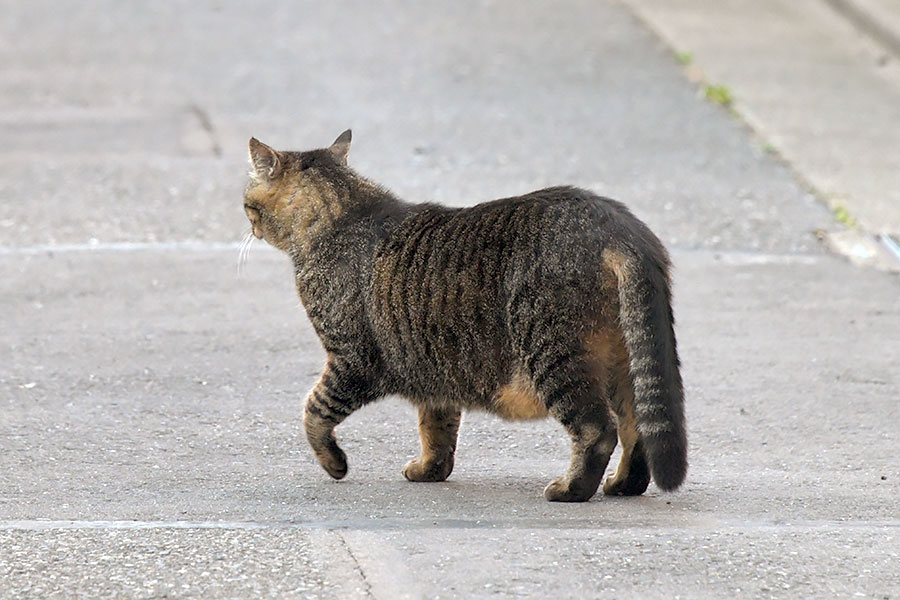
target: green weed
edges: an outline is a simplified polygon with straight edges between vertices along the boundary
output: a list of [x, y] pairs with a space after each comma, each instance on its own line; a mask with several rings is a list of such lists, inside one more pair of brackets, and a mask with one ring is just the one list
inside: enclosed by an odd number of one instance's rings
[[710, 101], [725, 107], [730, 107], [733, 102], [733, 98], [731, 92], [726, 86], [720, 85], [707, 85], [704, 90], [706, 99]]
[[851, 228], [856, 228], [857, 224], [857, 221], [843, 205], [838, 204], [833, 207], [833, 214], [836, 220]]

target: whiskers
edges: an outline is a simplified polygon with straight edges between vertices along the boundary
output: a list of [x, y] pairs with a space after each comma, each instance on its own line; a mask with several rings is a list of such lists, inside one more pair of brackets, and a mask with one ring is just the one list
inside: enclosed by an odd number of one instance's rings
[[245, 234], [242, 240], [239, 248], [239, 252], [237, 270], [238, 275], [241, 275], [243, 268], [247, 261], [250, 249], [255, 238], [252, 231], [252, 226]]

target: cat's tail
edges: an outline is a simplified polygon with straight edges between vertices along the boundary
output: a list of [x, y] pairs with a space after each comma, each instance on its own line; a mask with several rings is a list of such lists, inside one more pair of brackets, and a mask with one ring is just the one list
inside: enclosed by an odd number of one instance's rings
[[676, 489], [683, 483], [687, 469], [687, 440], [685, 426], [683, 385], [679, 370], [668, 272], [669, 260], [664, 248], [658, 242], [651, 245], [650, 251], [641, 257], [631, 250], [605, 250], [604, 261], [617, 275], [620, 310], [619, 320], [629, 354], [634, 393], [633, 408], [637, 430], [646, 453], [652, 477], [660, 489], [668, 491]]

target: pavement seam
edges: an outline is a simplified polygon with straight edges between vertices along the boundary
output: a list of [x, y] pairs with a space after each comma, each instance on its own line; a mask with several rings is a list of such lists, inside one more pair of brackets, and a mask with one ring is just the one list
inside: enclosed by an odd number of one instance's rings
[[[71, 253], [112, 253], [163, 252], [178, 251], [203, 252], [240, 251], [241, 242], [208, 242], [188, 240], [165, 242], [102, 242], [98, 243], [20, 246], [0, 246], [0, 256], [28, 256]], [[690, 254], [711, 254], [723, 257], [733, 261], [743, 261], [755, 263], [784, 262], [811, 264], [819, 261], [828, 254], [813, 252], [773, 252], [750, 249], [728, 249], [697, 247], [688, 247], [672, 245], [668, 247], [671, 252]], [[260, 251], [272, 254], [277, 253], [276, 249], [266, 245], [254, 246], [253, 253]]]
[[618, 526], [614, 524], [601, 525], [588, 521], [555, 521], [551, 519], [508, 521], [416, 519], [412, 520], [394, 519], [300, 522], [275, 521], [265, 522], [233, 521], [142, 521], [124, 520], [120, 521], [56, 520], [0, 520], [0, 531], [145, 530], [261, 530], [282, 531], [287, 530], [328, 532], [339, 536], [343, 545], [359, 565], [359, 559], [352, 550], [351, 541], [355, 546], [361, 540], [345, 538], [348, 532], [356, 533], [418, 529], [425, 530], [482, 529], [499, 530], [532, 529], [577, 530], [589, 526], [594, 529], [614, 531], [644, 529], [662, 532], [684, 532], [688, 531], [725, 530], [741, 531], [746, 529], [799, 530], [828, 530], [865, 528], [900, 529], [900, 519], [890, 520], [809, 520], [711, 519], [706, 515], [698, 514], [696, 522], [682, 527], [661, 527], [657, 524]]
[[[187, 240], [189, 241], [152, 242], [100, 242], [77, 244], [45, 244], [29, 246], [0, 246], [0, 256], [23, 256], [60, 253], [128, 252], [163, 251], [236, 251], [240, 249], [240, 242], [208, 242]], [[275, 251], [267, 247], [260, 245], [254, 251], [262, 248], [268, 251]]]
[[344, 535], [339, 531], [332, 531], [337, 537], [342, 548], [350, 557], [353, 563], [354, 569], [361, 579], [363, 584], [363, 592], [366, 597], [371, 598], [375, 598], [373, 591], [371, 582], [369, 581], [361, 564]]

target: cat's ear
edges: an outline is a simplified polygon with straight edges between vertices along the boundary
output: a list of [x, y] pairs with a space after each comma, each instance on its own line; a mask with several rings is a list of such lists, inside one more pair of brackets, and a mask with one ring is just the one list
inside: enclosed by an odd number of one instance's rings
[[352, 133], [350, 129], [348, 129], [340, 134], [330, 147], [329, 149], [332, 153], [342, 164], [346, 165], [351, 143]]
[[282, 167], [282, 161], [280, 155], [275, 150], [260, 142], [255, 138], [251, 138], [249, 142], [249, 147], [250, 161], [253, 168], [251, 175], [255, 178], [261, 180], [269, 180], [273, 179], [279, 175]]

